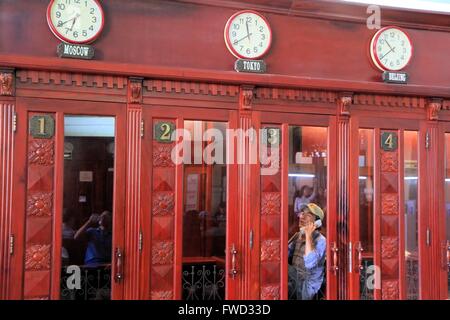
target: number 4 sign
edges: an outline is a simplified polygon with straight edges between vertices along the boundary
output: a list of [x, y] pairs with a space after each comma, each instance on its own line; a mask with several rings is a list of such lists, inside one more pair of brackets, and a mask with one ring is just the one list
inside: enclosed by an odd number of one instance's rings
[[385, 151], [394, 151], [397, 149], [398, 145], [398, 137], [396, 132], [382, 132], [381, 137], [381, 148]]

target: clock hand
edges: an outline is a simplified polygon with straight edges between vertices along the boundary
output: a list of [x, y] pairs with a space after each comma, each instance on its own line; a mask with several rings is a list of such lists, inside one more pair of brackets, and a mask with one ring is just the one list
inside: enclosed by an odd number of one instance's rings
[[391, 52], [393, 52], [393, 51], [392, 47], [391, 50], [390, 50], [379, 59], [381, 60]]
[[80, 17], [80, 14], [77, 14], [73, 21], [70, 31], [72, 31], [78, 17]]
[[62, 26], [69, 22], [74, 20], [75, 19], [80, 16], [78, 13], [77, 15], [70, 19], [61, 24]]
[[251, 39], [250, 41], [250, 35], [251, 35], [249, 31], [249, 27], [248, 22], [247, 20], [246, 23], [247, 35], [250, 43]]
[[233, 42], [234, 44], [238, 44], [238, 43], [246, 38], [251, 36], [252, 34], [253, 33], [249, 33], [249, 34], [245, 36], [239, 40]]
[[387, 39], [386, 41], [385, 39], [386, 43], [393, 52], [395, 52], [395, 46], [393, 49], [392, 46], [388, 43]]

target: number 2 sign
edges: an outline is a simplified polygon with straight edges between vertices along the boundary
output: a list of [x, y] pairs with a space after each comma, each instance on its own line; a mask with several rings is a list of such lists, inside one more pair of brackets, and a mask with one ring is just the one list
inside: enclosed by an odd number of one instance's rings
[[398, 145], [398, 137], [396, 132], [382, 132], [381, 137], [381, 148], [385, 151], [394, 151], [397, 149]]
[[168, 143], [172, 142], [172, 133], [174, 132], [175, 128], [175, 124], [171, 122], [156, 122], [154, 126], [154, 139], [158, 141], [159, 142], [163, 142]]

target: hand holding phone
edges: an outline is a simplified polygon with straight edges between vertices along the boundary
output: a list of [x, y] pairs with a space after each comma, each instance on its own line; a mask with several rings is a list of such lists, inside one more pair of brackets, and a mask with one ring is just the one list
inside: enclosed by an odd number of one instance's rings
[[[321, 227], [322, 226], [322, 222], [321, 220], [317, 220], [314, 222], [314, 226], [316, 230], [317, 229]], [[305, 233], [305, 227], [301, 227], [303, 228], [300, 228], [300, 235], [304, 235]]]

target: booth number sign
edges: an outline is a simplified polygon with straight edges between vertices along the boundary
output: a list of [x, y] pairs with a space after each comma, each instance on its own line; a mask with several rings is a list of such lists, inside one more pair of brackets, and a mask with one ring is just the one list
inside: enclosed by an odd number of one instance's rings
[[172, 142], [172, 134], [175, 130], [175, 124], [171, 122], [156, 122], [154, 126], [154, 139], [159, 142], [168, 143]]
[[398, 137], [396, 132], [383, 132], [381, 135], [381, 148], [385, 151], [393, 151], [397, 150], [398, 144]]
[[30, 131], [30, 135], [34, 138], [49, 139], [53, 137], [54, 136], [55, 128], [55, 121], [53, 117], [49, 115], [40, 115], [38, 116], [33, 116], [30, 120], [30, 125], [29, 123]]
[[264, 128], [262, 131], [262, 143], [269, 146], [279, 146], [280, 144], [281, 137], [280, 136], [280, 129], [278, 128], [274, 128], [270, 127], [272, 128]]

